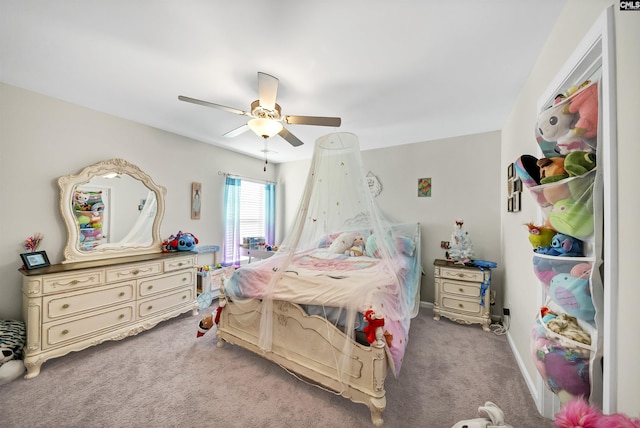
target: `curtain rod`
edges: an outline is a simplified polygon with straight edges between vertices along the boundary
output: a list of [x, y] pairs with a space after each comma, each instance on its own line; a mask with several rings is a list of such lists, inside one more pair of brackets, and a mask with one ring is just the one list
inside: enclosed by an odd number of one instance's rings
[[256, 182], [272, 184], [276, 184], [278, 183], [273, 181], [262, 179], [258, 179], [249, 177], [245, 177], [240, 175], [227, 172], [219, 171], [218, 170], [218, 175], [230, 176], [233, 177]]

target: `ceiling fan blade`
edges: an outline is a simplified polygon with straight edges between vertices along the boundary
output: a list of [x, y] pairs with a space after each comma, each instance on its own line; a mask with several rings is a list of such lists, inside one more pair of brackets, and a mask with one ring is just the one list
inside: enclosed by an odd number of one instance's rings
[[328, 126], [339, 127], [341, 124], [341, 118], [337, 117], [324, 117], [302, 116], [290, 116], [288, 115], [284, 117], [284, 122], [288, 124], [312, 125], [323, 126]]
[[303, 144], [303, 142], [291, 133], [285, 128], [283, 128], [279, 133], [279, 135], [293, 146], [295, 147], [299, 146]]
[[238, 109], [217, 104], [205, 101], [184, 96], [181, 95], [177, 97], [179, 100], [196, 104], [202, 105], [207, 107], [211, 107], [227, 111], [235, 114], [247, 116], [252, 116], [248, 112]]
[[250, 129], [247, 124], [243, 125], [224, 134], [223, 133], [223, 137], [225, 137], [230, 138], [235, 137], [249, 130]]
[[279, 81], [277, 78], [266, 73], [258, 72], [258, 86], [259, 102], [261, 107], [268, 110], [273, 110], [275, 109], [277, 93]]

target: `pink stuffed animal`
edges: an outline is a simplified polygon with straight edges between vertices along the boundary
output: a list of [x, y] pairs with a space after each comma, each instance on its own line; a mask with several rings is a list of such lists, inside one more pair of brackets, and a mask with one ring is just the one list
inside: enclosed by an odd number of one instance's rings
[[555, 428], [640, 428], [640, 419], [634, 418], [630, 418], [625, 415], [619, 413], [610, 415], [604, 415], [599, 410], [592, 406], [585, 400], [581, 398], [575, 398], [568, 402], [555, 417]]
[[573, 130], [574, 134], [585, 138], [593, 138], [597, 136], [598, 122], [598, 88], [596, 82], [581, 90], [569, 98], [568, 113], [574, 114], [578, 114], [578, 120], [575, 124]]

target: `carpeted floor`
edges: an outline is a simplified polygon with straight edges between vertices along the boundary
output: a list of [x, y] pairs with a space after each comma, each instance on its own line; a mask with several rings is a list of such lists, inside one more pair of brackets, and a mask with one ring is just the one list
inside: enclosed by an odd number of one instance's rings
[[[4, 427], [93, 427], [248, 427], [372, 427], [368, 408], [298, 380], [278, 366], [238, 347], [228, 345], [221, 349], [215, 347], [216, 338], [213, 330], [197, 340], [196, 333], [199, 318], [188, 314], [160, 324], [151, 330], [117, 342], [110, 342], [46, 362], [39, 376], [29, 380], [19, 379], [0, 387], [0, 425]], [[384, 413], [385, 427], [449, 428], [459, 420], [479, 417], [476, 409], [486, 401], [493, 401], [505, 411], [506, 421], [515, 428], [546, 428], [554, 425], [539, 415], [504, 336], [483, 332], [480, 327], [459, 325], [448, 320], [433, 321], [431, 309], [421, 308], [419, 315], [412, 322], [408, 347], [402, 370], [397, 380], [390, 373], [386, 380], [387, 408]]]

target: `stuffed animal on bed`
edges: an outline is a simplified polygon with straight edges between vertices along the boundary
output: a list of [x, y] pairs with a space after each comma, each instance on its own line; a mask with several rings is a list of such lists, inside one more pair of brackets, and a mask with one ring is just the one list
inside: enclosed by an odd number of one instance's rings
[[354, 238], [352, 246], [347, 250], [345, 251], [345, 255], [353, 257], [360, 256], [364, 255], [365, 251], [365, 240], [363, 236], [357, 233]]

